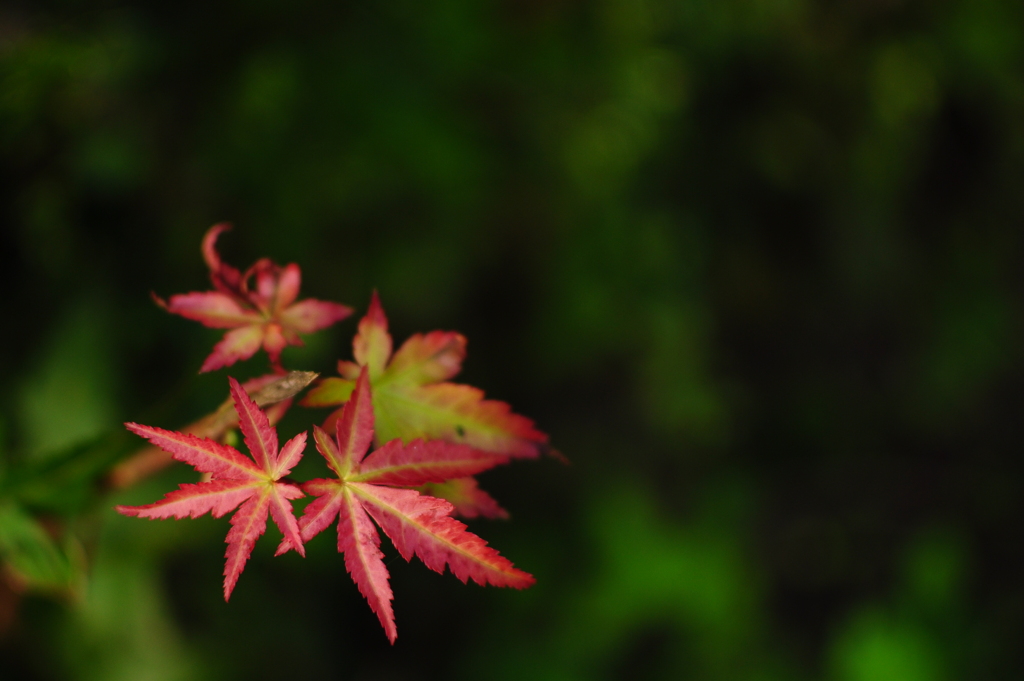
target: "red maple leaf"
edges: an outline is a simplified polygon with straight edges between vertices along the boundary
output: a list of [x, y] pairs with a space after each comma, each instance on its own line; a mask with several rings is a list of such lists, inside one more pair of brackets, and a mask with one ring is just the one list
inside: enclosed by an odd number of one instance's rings
[[[259, 260], [244, 273], [220, 260], [214, 245], [220, 233], [231, 228], [227, 222], [210, 227], [203, 240], [202, 250], [215, 290], [174, 295], [166, 302], [154, 295], [155, 301], [170, 312], [200, 322], [208, 327], [230, 329], [203, 363], [200, 372], [211, 371], [251, 357], [263, 346], [275, 370], [281, 371], [279, 360], [282, 350], [289, 345], [303, 345], [298, 333], [311, 333], [327, 327], [349, 316], [353, 310], [345, 305], [312, 299], [295, 302], [300, 288], [301, 269], [294, 263], [282, 267], [265, 258]], [[255, 283], [254, 290], [250, 284], [253, 279]]]
[[[393, 596], [380, 549], [380, 537], [370, 518], [380, 526], [406, 561], [417, 555], [429, 568], [442, 573], [447, 565], [462, 582], [472, 579], [479, 584], [523, 588], [533, 585], [534, 577], [520, 570], [451, 516], [453, 504], [404, 487], [474, 475], [508, 459], [467, 446], [444, 442], [415, 440], [406, 446], [396, 438], [364, 458], [374, 436], [374, 410], [367, 367], [361, 369], [352, 394], [336, 423], [336, 438], [314, 425], [315, 444], [338, 479], [315, 479], [303, 484], [303, 490], [317, 497], [307, 506], [299, 524], [302, 541], [308, 541], [338, 518], [338, 551], [344, 554], [346, 568], [380, 620], [391, 643], [397, 636], [391, 602]], [[280, 555], [295, 546], [293, 539], [286, 537], [277, 551]]]
[[127, 422], [126, 427], [172, 455], [176, 459], [190, 464], [197, 470], [213, 476], [208, 482], [181, 485], [158, 502], [141, 506], [117, 506], [116, 510], [122, 514], [153, 519], [195, 517], [211, 512], [214, 517], [219, 517], [236, 508], [226, 540], [227, 544], [224, 587], [225, 601], [229, 598], [256, 541], [265, 532], [267, 516], [271, 516], [289, 542], [304, 556], [299, 526], [293, 514], [290, 500], [305, 496], [297, 485], [282, 480], [301, 459], [307, 438], [306, 431], [289, 440], [278, 452], [277, 432], [270, 424], [267, 416], [246, 393], [234, 378], [229, 377], [231, 393], [239, 419], [239, 426], [253, 458], [248, 458], [232, 447], [193, 435]]

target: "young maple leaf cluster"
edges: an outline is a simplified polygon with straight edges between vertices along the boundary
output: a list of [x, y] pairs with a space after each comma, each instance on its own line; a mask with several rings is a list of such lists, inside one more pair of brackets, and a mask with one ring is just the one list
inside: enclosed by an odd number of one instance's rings
[[[302, 402], [304, 406], [339, 406], [321, 426], [312, 426], [316, 447], [336, 477], [310, 480], [300, 485], [285, 478], [302, 457], [308, 434], [302, 431], [279, 449], [277, 434], [268, 417], [235, 379], [229, 377], [230, 393], [250, 459], [231, 446], [206, 438], [128, 422], [127, 428], [210, 478], [202, 483], [184, 484], [152, 505], [116, 507], [122, 514], [151, 518], [222, 516], [233, 509], [224, 574], [224, 594], [227, 601], [270, 516], [284, 535], [276, 555], [293, 550], [305, 556], [304, 544], [337, 520], [338, 549], [353, 580], [379, 618], [391, 643], [397, 638], [389, 582], [375, 522], [407, 561], [416, 556], [431, 569], [442, 573], [446, 566], [463, 582], [525, 589], [535, 578], [517, 568], [453, 517], [507, 517], [507, 513], [479, 486], [473, 476], [515, 457], [536, 457], [548, 438], [505, 403], [486, 399], [475, 387], [445, 382], [460, 370], [467, 341], [458, 333], [438, 331], [411, 336], [395, 353], [386, 318], [375, 291], [353, 342], [354, 361], [338, 361], [339, 378], [323, 379]], [[350, 315], [350, 307], [308, 298], [296, 304], [301, 271], [294, 263], [283, 268], [264, 258], [244, 273], [222, 262], [215, 249], [216, 237], [229, 226], [221, 223], [207, 231], [202, 248], [216, 291], [171, 296], [167, 303], [154, 296], [165, 309], [211, 327], [231, 329], [203, 364], [201, 371], [217, 370], [265, 349], [275, 372], [283, 373], [279, 358], [284, 346], [302, 344], [297, 334], [320, 330]], [[297, 521], [290, 502], [307, 494], [314, 497]]]
[[[221, 223], [209, 229], [202, 243], [203, 256], [211, 272], [211, 280], [216, 290], [175, 295], [166, 302], [154, 295], [154, 300], [168, 311], [202, 323], [209, 327], [230, 329], [201, 367], [200, 372], [208, 372], [251, 357], [261, 348], [265, 349], [275, 370], [281, 370], [279, 359], [282, 351], [287, 345], [302, 345], [298, 333], [311, 333], [327, 327], [349, 316], [352, 308], [337, 303], [308, 299], [296, 303], [301, 277], [300, 267], [293, 263], [282, 268], [266, 258], [258, 260], [244, 273], [221, 261], [215, 247], [218, 236], [231, 227], [228, 223]], [[255, 290], [249, 283], [255, 280]]]

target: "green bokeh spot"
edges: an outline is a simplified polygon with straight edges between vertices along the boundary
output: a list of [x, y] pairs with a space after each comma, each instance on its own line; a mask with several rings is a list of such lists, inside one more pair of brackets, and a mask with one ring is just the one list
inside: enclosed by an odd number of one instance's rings
[[941, 645], [916, 623], [897, 618], [879, 609], [868, 608], [856, 614], [836, 641], [832, 653], [835, 681], [938, 681], [945, 678]]

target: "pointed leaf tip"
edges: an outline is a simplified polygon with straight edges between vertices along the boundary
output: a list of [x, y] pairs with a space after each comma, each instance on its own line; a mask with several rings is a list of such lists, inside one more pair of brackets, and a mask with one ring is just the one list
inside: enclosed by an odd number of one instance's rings
[[378, 291], [375, 287], [371, 293], [371, 300], [368, 309], [367, 316], [376, 318], [378, 316], [382, 318], [384, 323], [386, 324], [386, 318], [383, 318], [383, 312]]
[[200, 369], [199, 373], [205, 373], [229, 366], [240, 360], [244, 360], [253, 356], [261, 347], [265, 332], [258, 326], [250, 325], [236, 328], [226, 333], [222, 340], [214, 346], [214, 350], [207, 358]]
[[222, 222], [214, 225], [208, 229], [203, 238], [201, 248], [204, 260], [211, 271], [216, 271], [220, 269], [222, 262], [216, 249], [216, 243], [221, 233], [232, 229], [232, 224], [227, 222]]
[[[294, 516], [292, 507], [283, 489], [279, 486], [270, 496], [270, 515], [288, 542], [303, 558], [306, 554], [298, 523]], [[302, 496], [302, 492], [297, 490], [298, 496]]]
[[276, 430], [272, 428], [266, 415], [233, 377], [229, 377], [230, 390], [239, 418], [239, 427], [242, 432], [244, 440], [254, 459], [264, 472], [271, 473], [277, 465], [278, 443]]
[[233, 448], [208, 439], [185, 433], [129, 422], [124, 425], [128, 430], [148, 440], [154, 445], [171, 454], [174, 459], [190, 464], [199, 471], [212, 474], [219, 477], [246, 480], [257, 479], [260, 475], [260, 471], [252, 461]]
[[446, 501], [421, 495], [414, 490], [393, 488], [364, 483], [351, 483], [350, 487], [359, 497], [364, 508], [383, 529], [403, 557], [409, 561], [415, 554], [428, 568], [443, 574], [446, 565], [457, 578], [464, 582], [470, 579], [481, 585], [503, 586], [523, 589], [535, 583], [533, 576], [517, 568], [482, 539], [467, 530], [466, 525], [449, 516], [454, 507]]
[[231, 527], [225, 540], [228, 545], [225, 556], [224, 583], [225, 602], [229, 600], [231, 594], [257, 540], [266, 531], [266, 519], [269, 512], [270, 495], [266, 493], [251, 497], [242, 504], [230, 520]]
[[289, 474], [302, 458], [307, 442], [308, 433], [304, 430], [285, 443], [278, 455], [277, 465], [273, 473], [273, 477], [278, 480]]
[[363, 507], [346, 489], [337, 496], [338, 532], [338, 551], [343, 553], [347, 571], [381, 623], [392, 645], [397, 637], [392, 606], [393, 593], [388, 582], [389, 574], [383, 562], [383, 554], [380, 550], [380, 536]]
[[351, 397], [342, 410], [342, 414], [336, 425], [336, 434], [338, 446], [342, 457], [342, 466], [347, 472], [362, 461], [372, 442], [374, 434], [374, 414], [367, 367], [363, 367]]
[[388, 331], [388, 322], [376, 291], [372, 295], [370, 305], [366, 314], [359, 322], [357, 334], [353, 340], [353, 354], [358, 364], [368, 366], [372, 379], [380, 375], [391, 356], [393, 346], [391, 337]]

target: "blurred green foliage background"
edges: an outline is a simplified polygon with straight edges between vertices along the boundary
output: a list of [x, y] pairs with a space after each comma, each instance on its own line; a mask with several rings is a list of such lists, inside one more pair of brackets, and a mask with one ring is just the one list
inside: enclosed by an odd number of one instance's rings
[[[0, 313], [0, 477], [25, 469], [40, 477], [16, 502], [0, 498], [0, 559], [24, 561], [58, 588], [16, 592], [17, 579], [0, 586], [0, 678], [129, 680], [317, 678], [374, 679], [642, 679], [898, 681], [1020, 678], [1024, 673], [1022, 412], [1024, 408], [1024, 6], [1018, 0], [475, 0], [383, 3], [9, 0], [0, 7]], [[114, 503], [146, 503], [195, 476], [182, 465], [119, 494], [57, 484], [99, 473], [134, 444], [119, 426], [125, 419], [175, 428], [208, 413], [225, 396], [227, 371], [195, 375], [219, 333], [161, 312], [147, 297], [208, 288], [198, 242], [208, 226], [224, 219], [237, 225], [220, 243], [225, 260], [242, 267], [262, 256], [303, 266], [303, 294], [364, 307], [378, 288], [397, 338], [441, 327], [466, 333], [471, 353], [461, 378], [536, 420], [572, 465], [546, 458], [488, 472], [481, 481], [512, 513], [511, 522], [474, 521], [470, 527], [539, 580], [528, 592], [468, 587], [389, 554], [400, 637], [392, 649], [325, 534], [310, 544], [308, 558], [272, 556], [275, 530], [259, 543], [229, 605], [220, 593], [225, 519], [148, 523], [114, 514]], [[286, 367], [332, 373], [335, 358], [348, 358], [357, 316], [283, 354]], [[285, 438], [308, 425], [311, 413], [294, 408], [281, 426]], [[229, 373], [248, 377], [266, 370], [262, 355]], [[310, 450], [308, 477], [322, 474]]]

